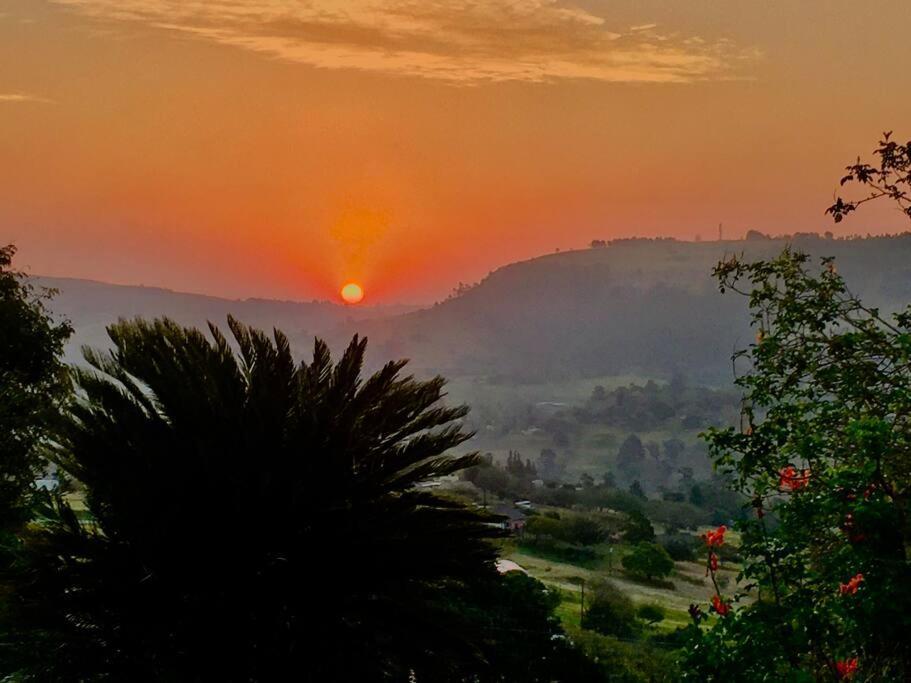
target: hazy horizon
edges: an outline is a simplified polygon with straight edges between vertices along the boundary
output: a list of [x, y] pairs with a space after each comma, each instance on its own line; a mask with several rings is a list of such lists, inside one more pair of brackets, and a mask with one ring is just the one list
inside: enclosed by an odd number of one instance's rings
[[[238, 302], [260, 300], [281, 303], [308, 304], [330, 304], [346, 308], [390, 308], [415, 309], [433, 305], [454, 296], [458, 285], [475, 286], [496, 271], [507, 266], [533, 261], [555, 255], [586, 251], [595, 247], [588, 245], [535, 254], [513, 261], [495, 264], [475, 281], [467, 282], [461, 280], [450, 283], [449, 287], [438, 294], [422, 300], [385, 300], [377, 301], [371, 296], [360, 303], [346, 304], [337, 294], [324, 297], [300, 298], [249, 295], [242, 292], [234, 295], [210, 291], [196, 291], [179, 289], [155, 282], [116, 281], [97, 278], [34, 272], [26, 263], [21, 270], [30, 277], [49, 280], [77, 280], [89, 283], [129, 288], [133, 287], [163, 291], [180, 295], [199, 296]], [[613, 240], [671, 241], [675, 243], [705, 245], [747, 242], [746, 235], [720, 239], [688, 239], [662, 236], [648, 237], [634, 235], [613, 238]], [[864, 235], [849, 233], [839, 237], [829, 230], [825, 232], [797, 231], [793, 234], [775, 235], [761, 234], [773, 241], [785, 241], [797, 234], [816, 236], [822, 240], [827, 232], [837, 240], [863, 239], [873, 237], [898, 237], [906, 234], [910, 231], [871, 233]], [[613, 247], [608, 241], [602, 248]], [[706, 282], [710, 278], [707, 271]]]
[[[29, 276], [40, 279], [70, 279], [107, 285], [165, 290], [177, 294], [186, 294], [241, 301], [249, 299], [263, 299], [280, 302], [307, 303], [329, 303], [341, 306], [347, 306], [336, 294], [321, 298], [288, 298], [248, 295], [241, 292], [233, 296], [213, 291], [194, 291], [174, 288], [155, 282], [121, 281], [43, 272], [36, 272], [25, 262], [21, 269]], [[574, 247], [535, 254], [513, 261], [494, 264], [489, 271], [473, 282], [455, 281], [439, 294], [423, 300], [402, 300], [374, 301], [373, 297], [353, 306], [364, 307], [426, 306], [443, 300], [452, 294], [459, 283], [470, 285], [475, 284], [491, 273], [505, 266], [549, 256], [555, 253], [569, 253], [575, 251], [582, 251], [592, 248], [590, 244]], [[688, 240], [684, 238], [669, 238], [683, 243], [707, 244], [720, 241], [710, 239]], [[665, 239], [665, 236], [647, 237], [633, 235], [616, 237], [612, 239]], [[744, 236], [721, 240], [733, 242], [743, 241]]]

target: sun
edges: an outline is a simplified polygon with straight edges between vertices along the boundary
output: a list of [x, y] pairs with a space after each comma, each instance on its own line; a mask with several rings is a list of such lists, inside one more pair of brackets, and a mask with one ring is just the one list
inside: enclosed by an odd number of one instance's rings
[[349, 282], [343, 286], [340, 293], [343, 300], [348, 304], [356, 304], [362, 301], [364, 297], [364, 290], [361, 285], [354, 282]]

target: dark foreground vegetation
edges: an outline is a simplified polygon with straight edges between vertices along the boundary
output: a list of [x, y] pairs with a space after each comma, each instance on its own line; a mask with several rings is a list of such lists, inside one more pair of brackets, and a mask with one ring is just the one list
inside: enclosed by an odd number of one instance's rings
[[21, 543], [3, 575], [8, 589], [4, 665], [8, 672], [56, 680], [282, 680], [288, 672], [313, 681], [428, 680], [550, 680], [585, 667], [549, 613], [547, 595], [531, 578], [499, 575], [494, 568], [496, 530], [481, 513], [415, 488], [416, 483], [458, 471], [476, 462], [475, 456], [448, 457], [442, 453], [467, 438], [457, 425], [466, 409], [440, 407], [442, 379], [420, 382], [400, 374], [404, 362], [391, 363], [367, 379], [359, 376], [366, 343], [355, 339], [336, 364], [318, 341], [311, 362], [296, 365], [280, 332], [270, 338], [229, 319], [235, 349], [215, 326], [209, 335], [161, 320], [124, 322], [109, 329], [116, 349], [109, 354], [85, 353], [93, 368], [73, 371], [76, 390], [47, 455], [84, 487], [90, 521], [84, 524], [61, 496], [49, 496], [36, 508], [37, 522], [20, 530]]
[[[717, 474], [701, 480], [682, 476], [647, 492], [637, 478], [681, 449], [669, 439], [650, 461], [646, 444], [629, 436], [599, 482], [589, 474], [572, 483], [547, 470], [550, 456], [532, 462], [512, 453], [503, 468], [477, 454], [450, 455], [470, 434], [463, 429], [467, 408], [444, 404], [442, 378], [422, 381], [403, 374], [405, 362], [391, 362], [369, 376], [362, 369], [366, 342], [356, 337], [336, 362], [319, 340], [307, 362], [297, 362], [283, 333], [265, 334], [228, 318], [229, 337], [212, 325], [207, 334], [165, 319], [122, 321], [110, 327], [111, 352], [85, 351], [87, 367], [67, 369], [59, 360], [70, 329], [47, 314], [43, 298], [12, 269], [12, 247], [0, 251], [0, 676], [9, 681], [697, 681], [908, 680], [911, 676], [911, 573], [909, 566], [911, 451], [911, 308], [891, 316], [866, 306], [850, 292], [831, 258], [817, 264], [795, 250], [755, 263], [731, 256], [714, 270], [721, 289], [746, 295], [757, 340], [735, 358], [742, 398], [736, 425], [710, 424], [704, 434]], [[844, 181], [870, 190], [859, 201], [838, 200], [829, 211], [838, 221], [866, 201], [888, 197], [911, 217], [911, 144], [898, 145], [886, 137], [877, 151], [879, 166], [853, 165]], [[620, 421], [628, 428], [678, 418], [682, 387], [651, 387], [621, 399], [602, 389], [573, 415], [578, 423]], [[663, 605], [631, 598], [632, 584], [651, 597], [678, 585], [709, 589], [687, 609], [686, 623], [659, 629], [671, 616]], [[495, 565], [501, 550], [575, 572], [543, 581]], [[503, 515], [487, 500], [529, 495]], [[698, 559], [706, 579], [683, 570]]]

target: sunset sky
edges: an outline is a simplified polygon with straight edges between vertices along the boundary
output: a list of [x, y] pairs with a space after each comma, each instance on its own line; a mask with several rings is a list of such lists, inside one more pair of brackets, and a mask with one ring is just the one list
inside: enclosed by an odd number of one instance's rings
[[838, 234], [904, 230], [902, 216], [884, 206], [860, 212], [835, 229], [823, 215], [845, 163], [870, 151], [886, 128], [904, 140], [911, 137], [911, 1], [524, 0], [517, 2], [473, 0], [2, 0], [0, 4], [0, 241], [20, 245], [19, 265], [36, 274], [72, 276], [230, 296], [337, 299], [340, 286], [351, 280], [364, 284], [369, 302], [430, 302], [508, 262], [623, 235], [715, 238], [719, 221], [730, 238], [753, 228], [773, 233], [832, 229]]

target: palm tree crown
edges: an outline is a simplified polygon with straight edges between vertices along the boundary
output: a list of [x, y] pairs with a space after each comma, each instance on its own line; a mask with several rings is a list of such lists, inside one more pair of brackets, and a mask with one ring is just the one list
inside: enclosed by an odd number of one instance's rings
[[455, 605], [494, 572], [493, 531], [482, 514], [437, 496], [415, 484], [474, 465], [477, 456], [444, 454], [470, 437], [459, 426], [468, 409], [442, 405], [444, 380], [419, 381], [401, 374], [405, 361], [391, 362], [365, 380], [361, 377], [366, 341], [356, 337], [334, 365], [325, 342], [316, 340], [311, 362], [295, 365], [286, 336], [277, 331], [270, 337], [228, 318], [233, 342], [210, 324], [211, 337], [166, 319], [122, 321], [109, 328], [112, 352], [84, 351], [91, 368], [76, 371], [80, 399], [72, 409], [58, 448], [59, 463], [84, 486], [91, 522], [81, 521], [61, 502], [33, 541], [19, 600], [24, 617], [34, 626], [28, 635], [55, 649], [41, 658], [46, 675], [65, 671], [67, 680], [290, 680], [379, 680], [407, 676], [409, 671], [455, 671], [480, 657], [477, 644]]

